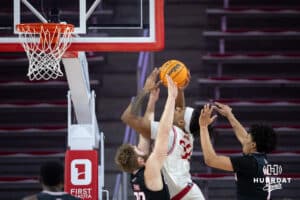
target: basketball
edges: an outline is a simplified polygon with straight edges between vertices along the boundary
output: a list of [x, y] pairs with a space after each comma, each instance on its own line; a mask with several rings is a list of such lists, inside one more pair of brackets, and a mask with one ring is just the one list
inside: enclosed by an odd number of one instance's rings
[[177, 85], [178, 87], [182, 87], [185, 86], [188, 81], [190, 77], [189, 71], [185, 65], [185, 64], [177, 60], [170, 60], [166, 62], [160, 67], [160, 79], [165, 86], [167, 87], [167, 82], [166, 75], [169, 75], [172, 79]]

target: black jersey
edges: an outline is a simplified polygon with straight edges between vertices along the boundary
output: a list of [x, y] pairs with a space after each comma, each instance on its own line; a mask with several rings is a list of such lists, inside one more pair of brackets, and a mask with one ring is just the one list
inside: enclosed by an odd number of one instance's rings
[[132, 189], [136, 198], [136, 200], [168, 200], [171, 198], [170, 197], [168, 188], [162, 176], [163, 184], [163, 189], [159, 191], [152, 191], [147, 188], [145, 184], [144, 177], [145, 166], [144, 168], [139, 169], [137, 173], [135, 174], [131, 174], [131, 178], [130, 182], [131, 182]]
[[80, 200], [80, 198], [78, 198], [64, 192], [41, 192], [37, 194], [37, 199], [40, 200]]
[[263, 166], [268, 163], [267, 162], [265, 154], [259, 153], [254, 153], [254, 154], [239, 156], [231, 157], [231, 161], [235, 174], [236, 172], [237, 180], [237, 195], [239, 200], [266, 200], [268, 195], [267, 191], [263, 191], [264, 185], [265, 184], [260, 183], [256, 183], [254, 182], [254, 178], [265, 178], [265, 175], [263, 173]]

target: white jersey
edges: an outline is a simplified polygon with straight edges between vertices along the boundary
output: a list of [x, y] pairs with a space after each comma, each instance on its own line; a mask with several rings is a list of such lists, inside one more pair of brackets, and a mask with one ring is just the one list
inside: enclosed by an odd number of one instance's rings
[[[167, 158], [164, 163], [163, 168], [163, 174], [166, 182], [168, 186], [171, 197], [173, 197], [185, 188], [188, 184], [192, 182], [190, 171], [190, 158], [192, 154], [193, 148], [193, 142], [194, 140], [192, 134], [184, 133], [179, 127], [173, 126], [169, 136], [169, 150]], [[204, 199], [202, 192], [195, 183], [192, 188], [182, 199], [191, 200], [191, 199], [200, 200]], [[151, 138], [154, 139], [156, 138], [159, 122], [151, 121]]]

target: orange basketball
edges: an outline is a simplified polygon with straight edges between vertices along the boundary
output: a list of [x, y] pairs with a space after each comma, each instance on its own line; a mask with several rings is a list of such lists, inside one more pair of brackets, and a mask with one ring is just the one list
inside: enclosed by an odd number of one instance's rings
[[166, 62], [160, 67], [160, 78], [164, 86], [165, 85], [167, 88], [167, 82], [166, 75], [169, 75], [172, 79], [177, 85], [179, 87], [185, 86], [189, 78], [189, 71], [185, 65], [185, 64], [177, 60], [170, 60]]

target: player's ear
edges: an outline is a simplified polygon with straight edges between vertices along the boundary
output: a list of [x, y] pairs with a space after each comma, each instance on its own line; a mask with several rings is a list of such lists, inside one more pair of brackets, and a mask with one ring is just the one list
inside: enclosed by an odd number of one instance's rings
[[256, 143], [254, 142], [251, 143], [251, 148], [255, 149], [256, 151]]

